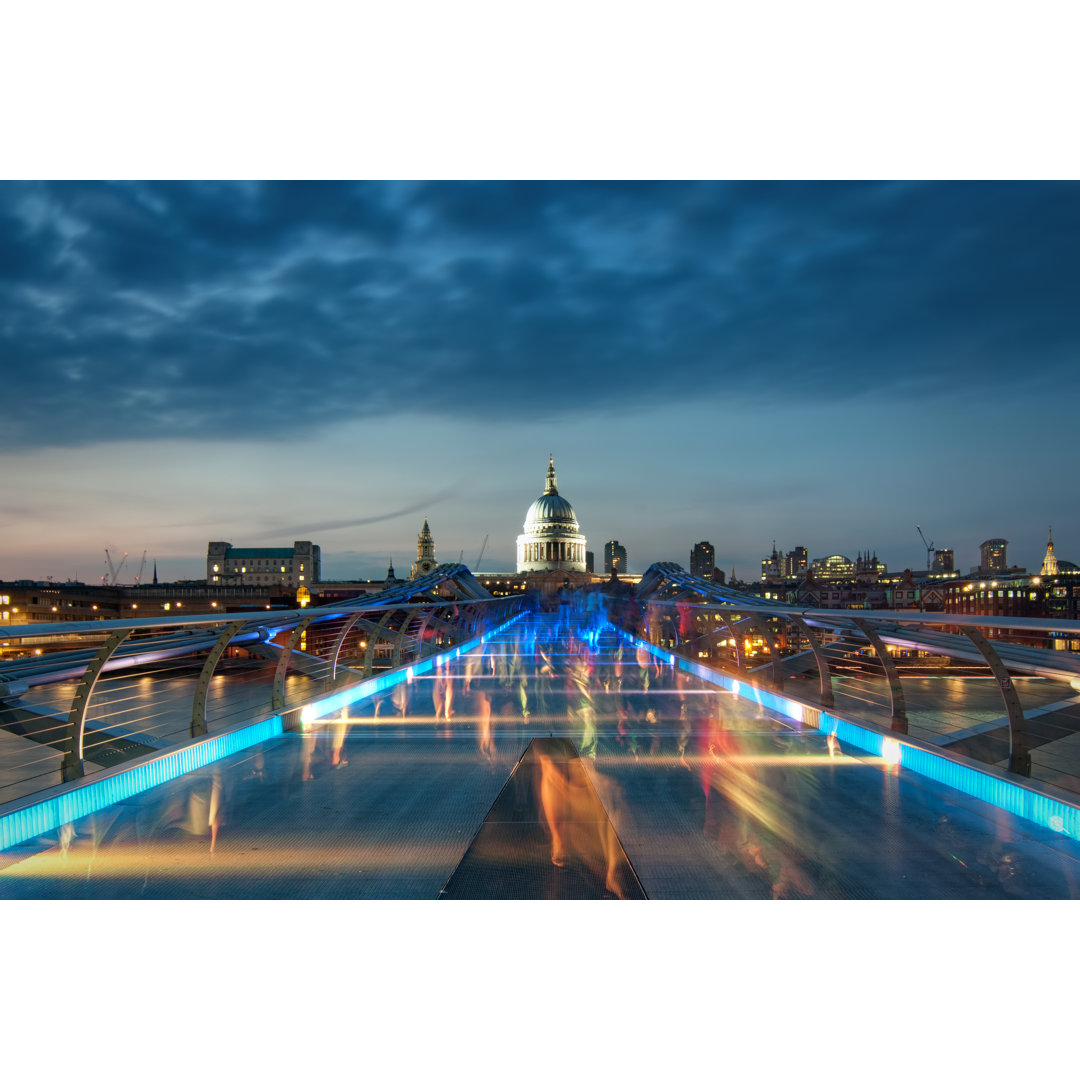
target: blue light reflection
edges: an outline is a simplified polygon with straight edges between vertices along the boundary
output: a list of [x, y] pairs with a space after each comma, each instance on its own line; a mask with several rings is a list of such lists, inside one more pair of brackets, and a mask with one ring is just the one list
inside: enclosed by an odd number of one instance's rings
[[[7, 850], [161, 784], [284, 733], [287, 725], [280, 714], [247, 726], [212, 736], [195, 743], [165, 752], [148, 761], [113, 772], [75, 782], [55, 794], [29, 796], [0, 811], [0, 851]], [[300, 713], [302, 725], [433, 669], [435, 665], [471, 651], [487, 642], [491, 636], [524, 616], [524, 611], [477, 638], [438, 655], [365, 681], [304, 706]]]
[[1020, 781], [994, 775], [914, 744], [897, 733], [884, 734], [807, 706], [767, 690], [747, 684], [638, 638], [611, 624], [613, 629], [627, 641], [677, 665], [680, 669], [775, 711], [799, 723], [814, 727], [874, 756], [883, 757], [886, 739], [899, 746], [899, 767], [905, 768], [1063, 835], [1080, 841], [1080, 809], [1024, 785]]

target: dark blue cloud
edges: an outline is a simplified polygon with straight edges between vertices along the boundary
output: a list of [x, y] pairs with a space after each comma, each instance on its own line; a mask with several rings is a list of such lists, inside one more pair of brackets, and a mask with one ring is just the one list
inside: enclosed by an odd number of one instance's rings
[[295, 435], [318, 423], [400, 409], [459, 416], [531, 407], [554, 415], [704, 396], [800, 394], [810, 399], [913, 386], [938, 392], [1042, 375], [1074, 383], [1080, 328], [1074, 298], [1080, 218], [1080, 187], [1070, 183], [835, 183], [38, 184], [0, 184], [0, 350], [4, 363], [8, 438], [71, 443], [180, 434], [242, 436], [281, 429]]

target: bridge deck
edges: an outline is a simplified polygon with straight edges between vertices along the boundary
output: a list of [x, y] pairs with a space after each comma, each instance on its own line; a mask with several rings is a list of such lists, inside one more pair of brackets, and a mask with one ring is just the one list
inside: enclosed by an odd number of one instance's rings
[[505, 855], [533, 866], [506, 895], [630, 895], [635, 879], [649, 898], [1069, 898], [1080, 892], [1077, 844], [930, 781], [859, 756], [844, 745], [831, 757], [823, 736], [747, 702], [627, 651], [617, 655], [613, 637], [602, 636], [595, 648], [582, 645], [583, 626], [540, 616], [523, 619], [491, 640], [484, 654], [468, 654], [387, 694], [303, 735], [283, 736], [143, 794], [11, 853], [0, 862], [0, 898], [433, 898], [469, 878], [467, 854], [485, 850], [483, 825], [506, 818], [495, 806], [518, 762], [562, 737], [571, 740], [581, 777], [568, 784], [536, 767], [515, 812], [531, 838]]

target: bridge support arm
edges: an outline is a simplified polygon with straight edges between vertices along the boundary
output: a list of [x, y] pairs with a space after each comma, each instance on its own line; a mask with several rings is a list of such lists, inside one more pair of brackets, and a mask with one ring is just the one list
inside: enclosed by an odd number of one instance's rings
[[234, 637], [246, 625], [242, 619], [231, 623], [222, 631], [205, 661], [197, 683], [193, 703], [190, 732], [192, 739], [207, 735], [206, 716], [206, 700], [209, 685], [218, 662]]
[[767, 643], [770, 653], [772, 664], [772, 680], [774, 687], [778, 689], [782, 688], [784, 680], [784, 675], [774, 636], [763, 617], [747, 612], [746, 614], [750, 617], [752, 624], [756, 626]]
[[346, 619], [344, 626], [337, 638], [332, 653], [330, 680], [331, 684], [335, 681], [337, 676], [337, 667], [341, 648], [348, 633], [360, 618], [360, 612]]
[[997, 681], [1008, 719], [1010, 738], [1010, 750], [1009, 771], [1027, 777], [1031, 775], [1031, 759], [1027, 743], [1026, 722], [1020, 701], [1007, 668], [983, 634], [977, 628], [962, 626], [961, 630], [972, 642], [986, 661]]
[[61, 766], [61, 782], [77, 779], [84, 777], [84, 760], [83, 747], [86, 714], [90, 699], [103, 667], [120, 645], [126, 641], [133, 631], [129, 629], [112, 633], [90, 661], [74, 694], [68, 717], [68, 740]]
[[723, 612], [719, 612], [721, 620], [725, 625], [730, 633], [733, 643], [735, 651], [737, 664], [740, 669], [745, 668], [742, 646], [739, 641], [739, 635], [731, 618]]
[[376, 646], [379, 641], [391, 636], [385, 630], [388, 623], [398, 609], [392, 607], [387, 609], [378, 623], [372, 628], [369, 636], [367, 652], [364, 665], [364, 678], [372, 676]]
[[421, 618], [423, 614], [423, 609], [417, 609], [416, 611], [408, 612], [399, 628], [392, 658], [392, 666], [396, 668], [401, 665], [404, 654], [404, 646], [407, 639], [407, 633], [410, 626]]
[[867, 620], [852, 618], [852, 622], [871, 644], [884, 670], [890, 692], [892, 729], [903, 734], [908, 733], [908, 723], [905, 700], [897, 669], [878, 633]]
[[801, 616], [792, 614], [788, 617], [809, 641], [814, 654], [818, 669], [820, 681], [820, 699], [822, 708], [831, 708], [834, 704], [834, 697], [832, 689], [830, 671], [827, 657], [820, 643], [806, 622]]
[[278, 659], [273, 683], [271, 708], [276, 714], [285, 708], [284, 686], [288, 665], [294, 649], [301, 639], [307, 628], [315, 618], [317, 612], [302, 618], [290, 634], [282, 653]]

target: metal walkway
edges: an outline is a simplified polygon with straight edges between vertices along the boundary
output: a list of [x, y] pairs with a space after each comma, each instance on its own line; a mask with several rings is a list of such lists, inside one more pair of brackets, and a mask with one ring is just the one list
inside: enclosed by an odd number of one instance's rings
[[[493, 636], [483, 652], [469, 653], [298, 734], [284, 735], [138, 795], [0, 856], [0, 898], [433, 898], [444, 896], [719, 898], [1072, 898], [1080, 895], [1080, 844], [845, 745], [665, 664], [564, 608], [562, 615], [527, 616]], [[491, 866], [507, 871], [495, 886]]]

